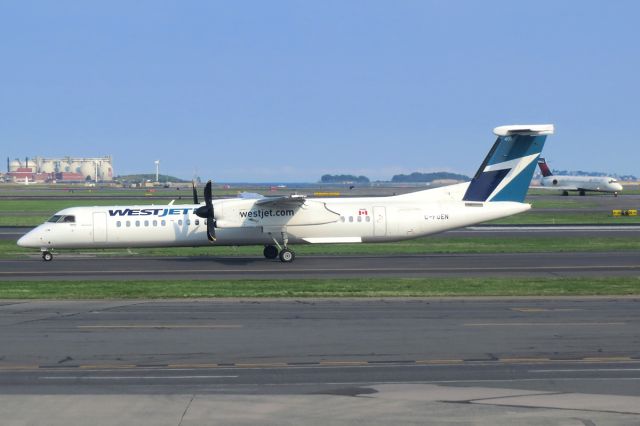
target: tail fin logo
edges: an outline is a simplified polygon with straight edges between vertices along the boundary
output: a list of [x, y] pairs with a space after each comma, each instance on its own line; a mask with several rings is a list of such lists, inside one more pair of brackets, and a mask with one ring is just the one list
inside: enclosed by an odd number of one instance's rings
[[543, 158], [539, 158], [538, 163], [542, 176], [545, 177], [551, 176], [553, 175], [548, 166], [545, 159]]
[[462, 200], [469, 201], [510, 201], [523, 202], [539, 156], [546, 140], [546, 135], [553, 133], [553, 125], [516, 125], [499, 127], [493, 130], [498, 137], [470, 184]]

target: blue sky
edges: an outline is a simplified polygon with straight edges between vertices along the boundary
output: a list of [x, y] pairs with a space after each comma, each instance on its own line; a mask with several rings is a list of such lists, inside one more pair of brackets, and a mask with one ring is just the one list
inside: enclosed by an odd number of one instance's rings
[[549, 138], [544, 152], [552, 168], [640, 174], [637, 128], [640, 111], [640, 31], [637, 26], [640, 2], [632, 1], [243, 1], [20, 1], [0, 1], [0, 157], [114, 155], [115, 173], [154, 172], [154, 159], [161, 159], [161, 172], [189, 179], [195, 174], [218, 181], [316, 181], [324, 173], [364, 174], [373, 179], [387, 179], [397, 173], [442, 170], [473, 174], [494, 140], [493, 126], [517, 123], [555, 123], [557, 134]]

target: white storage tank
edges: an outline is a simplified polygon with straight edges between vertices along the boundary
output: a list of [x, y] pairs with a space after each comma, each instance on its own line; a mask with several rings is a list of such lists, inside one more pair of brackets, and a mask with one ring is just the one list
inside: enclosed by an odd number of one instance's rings
[[90, 179], [95, 180], [95, 162], [92, 160], [85, 160], [81, 163], [80, 170], [80, 171], [85, 179], [88, 176], [90, 176]]
[[10, 160], [9, 168], [9, 172], [14, 172], [18, 170], [18, 168], [21, 168], [22, 166], [20, 160], [16, 159], [11, 161]]
[[106, 161], [102, 161], [100, 164], [99, 169], [99, 175], [100, 179], [104, 181], [108, 181], [112, 180], [113, 176], [113, 170], [110, 162]]
[[70, 162], [65, 159], [61, 160], [60, 159], [59, 166], [60, 172], [71, 172], [71, 166]]
[[45, 159], [41, 161], [40, 169], [40, 173], [51, 173], [55, 172], [55, 165], [54, 161]]
[[81, 172], [81, 167], [82, 163], [81, 162], [77, 160], [73, 160], [70, 164], [70, 172], [78, 173]]

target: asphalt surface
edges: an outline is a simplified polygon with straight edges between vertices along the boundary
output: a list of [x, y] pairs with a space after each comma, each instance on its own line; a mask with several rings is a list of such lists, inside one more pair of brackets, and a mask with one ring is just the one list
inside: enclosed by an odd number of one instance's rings
[[188, 425], [207, 424], [460, 424], [504, 425], [521, 424], [630, 425], [640, 423], [640, 298], [528, 299], [305, 300], [167, 301], [3, 302], [0, 308], [0, 415], [5, 424], [83, 425], [89, 422], [103, 425], [120, 424]]
[[619, 298], [339, 300], [74, 301], [0, 301], [0, 416], [3, 424], [100, 425], [145, 424], [166, 425], [237, 424], [292, 425], [363, 424], [596, 425], [640, 425], [640, 298]]
[[640, 272], [640, 252], [544, 253], [438, 254], [422, 255], [366, 256], [299, 256], [292, 264], [284, 264], [277, 260], [267, 260], [262, 257], [98, 257], [71, 255], [60, 255], [50, 262], [43, 262], [37, 254], [32, 259], [0, 260], [0, 280], [44, 280], [147, 279], [167, 280], [194, 279], [278, 279], [376, 277], [466, 277], [489, 276], [529, 276], [548, 277], [571, 276], [637, 276]]
[[640, 298], [584, 299], [501, 299], [322, 300], [144, 301], [4, 302], [0, 307], [0, 393], [178, 393], [182, 392], [285, 393], [307, 393], [333, 390], [338, 382], [353, 385], [398, 382], [477, 384], [570, 392], [603, 393], [596, 379], [606, 378], [618, 384], [604, 393], [640, 396]]

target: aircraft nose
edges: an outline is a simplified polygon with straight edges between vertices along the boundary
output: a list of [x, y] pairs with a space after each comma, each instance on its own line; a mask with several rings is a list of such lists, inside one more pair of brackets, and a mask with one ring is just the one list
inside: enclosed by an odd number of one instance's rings
[[17, 245], [23, 247], [39, 247], [39, 243], [38, 238], [34, 235], [33, 231], [31, 231], [21, 237], [17, 242]]

